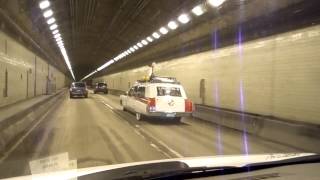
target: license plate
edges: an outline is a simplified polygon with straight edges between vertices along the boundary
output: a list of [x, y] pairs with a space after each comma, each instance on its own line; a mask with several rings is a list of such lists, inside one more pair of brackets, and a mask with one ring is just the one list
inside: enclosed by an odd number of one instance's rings
[[175, 117], [176, 113], [168, 113], [167, 112], [166, 117]]

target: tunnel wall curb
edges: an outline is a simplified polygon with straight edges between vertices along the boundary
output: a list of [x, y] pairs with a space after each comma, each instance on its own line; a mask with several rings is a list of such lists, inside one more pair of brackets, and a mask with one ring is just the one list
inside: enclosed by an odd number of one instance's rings
[[56, 102], [58, 98], [65, 94], [65, 89], [58, 91], [58, 92], [47, 97], [42, 100], [7, 118], [2, 120], [0, 124], [0, 158], [4, 152], [23, 134], [34, 124], [35, 124], [40, 117], [45, 114], [52, 105]]
[[[278, 119], [271, 117], [263, 116], [254, 114], [244, 113], [206, 106], [195, 104], [195, 111], [192, 116], [196, 118], [216, 124], [233, 129], [246, 132], [259, 137], [278, 143], [298, 149], [304, 151], [320, 153], [320, 126], [313, 124], [289, 121]], [[121, 95], [126, 93], [123, 90], [109, 89], [110, 94], [117, 95]]]
[[262, 116], [252, 114], [237, 112], [230, 111], [201, 105], [196, 105], [196, 110], [193, 114], [193, 118], [194, 117], [217, 124], [226, 127], [249, 133], [268, 140], [298, 149], [304, 151], [320, 153], [320, 126], [311, 124], [304, 123], [300, 123], [277, 119], [272, 117]]

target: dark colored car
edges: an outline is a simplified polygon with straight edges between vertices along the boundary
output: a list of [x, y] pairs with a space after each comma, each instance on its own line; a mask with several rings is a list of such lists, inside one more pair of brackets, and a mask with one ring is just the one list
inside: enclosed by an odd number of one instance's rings
[[88, 91], [85, 83], [83, 82], [74, 82], [71, 84], [70, 91], [70, 98], [72, 98], [76, 96], [80, 96], [83, 97], [88, 98]]
[[94, 87], [94, 93], [103, 92], [105, 94], [109, 93], [108, 92], [107, 85], [106, 83], [96, 83], [96, 85]]

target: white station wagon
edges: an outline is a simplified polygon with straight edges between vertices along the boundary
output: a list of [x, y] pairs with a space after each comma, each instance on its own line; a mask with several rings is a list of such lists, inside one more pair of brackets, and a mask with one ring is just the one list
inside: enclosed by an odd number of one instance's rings
[[175, 78], [167, 77], [154, 77], [150, 80], [141, 80], [136, 82], [125, 95], [120, 95], [120, 103], [122, 106], [124, 111], [128, 110], [136, 114], [136, 119], [139, 120], [143, 119], [145, 117], [160, 117], [170, 119], [176, 121], [180, 121], [182, 116], [190, 116], [193, 110], [193, 105], [191, 101], [187, 97], [183, 87], [177, 82]]

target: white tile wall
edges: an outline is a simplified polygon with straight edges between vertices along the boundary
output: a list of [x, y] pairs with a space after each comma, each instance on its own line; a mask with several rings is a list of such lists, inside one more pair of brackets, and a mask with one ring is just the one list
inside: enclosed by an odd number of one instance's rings
[[[36, 95], [46, 94], [47, 90], [48, 63], [44, 60], [37, 56], [32, 52], [24, 47], [22, 44], [0, 31], [0, 107], [22, 100], [28, 98], [34, 97], [35, 93], [34, 89], [36, 85], [36, 91]], [[66, 85], [67, 78], [60, 72], [51, 66], [49, 67], [54, 70], [52, 71], [53, 77], [56, 77], [56, 86], [58, 90]], [[5, 77], [5, 70], [9, 71], [8, 72], [8, 97], [4, 97]], [[35, 62], [37, 68], [35, 70]], [[37, 83], [35, 84], [35, 78]]]
[[[174, 76], [183, 84], [189, 97], [196, 103], [202, 103], [199, 96], [200, 82], [201, 78], [206, 80], [205, 103], [207, 105], [270, 116], [320, 124], [320, 26], [315, 26], [248, 42], [242, 45], [241, 49], [236, 45], [192, 55], [161, 63], [156, 66], [156, 75], [169, 76]], [[147, 74], [147, 67], [142, 67], [136, 69], [97, 78], [95, 81], [106, 81], [110, 88], [124, 90], [128, 90], [128, 82], [132, 83]]]

